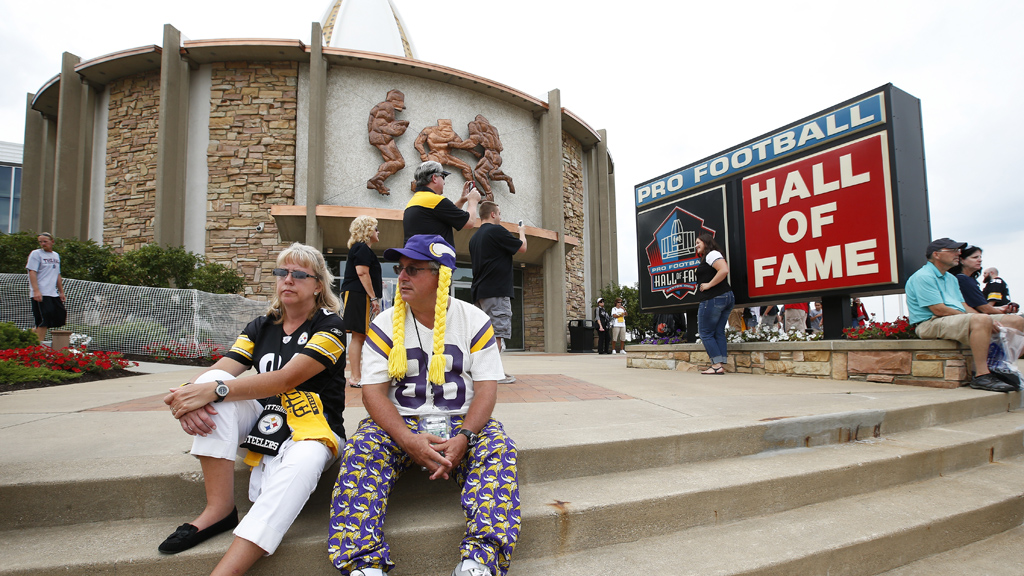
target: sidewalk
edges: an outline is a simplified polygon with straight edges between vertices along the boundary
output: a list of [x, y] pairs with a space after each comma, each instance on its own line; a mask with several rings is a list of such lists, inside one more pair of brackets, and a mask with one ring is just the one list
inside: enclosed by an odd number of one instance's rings
[[[967, 389], [941, 390], [868, 383], [736, 374], [712, 376], [681, 372], [629, 369], [620, 355], [509, 353], [505, 355], [506, 372], [518, 377], [514, 384], [502, 385], [494, 416], [502, 421], [521, 449], [562, 447], [595, 442], [656, 438], [688, 432], [709, 432], [769, 421], [835, 413], [836, 417], [853, 410], [878, 410], [891, 424], [903, 408], [956, 401], [991, 393]], [[160, 401], [165, 392], [196, 372], [196, 368], [145, 363], [135, 370], [149, 372], [140, 376], [0, 394], [0, 444], [0, 485], [45, 479], [103, 478], [175, 470], [185, 473], [198, 472], [199, 466], [187, 453], [192, 443]], [[364, 416], [358, 389], [348, 388], [344, 426], [351, 433]], [[778, 438], [779, 443], [804, 442], [807, 430], [794, 425], [791, 438]]]

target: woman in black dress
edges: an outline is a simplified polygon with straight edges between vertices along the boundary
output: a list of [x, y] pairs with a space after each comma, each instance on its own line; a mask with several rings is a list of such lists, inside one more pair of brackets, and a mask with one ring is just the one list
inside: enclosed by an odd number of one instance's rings
[[382, 272], [379, 260], [370, 247], [379, 240], [376, 219], [368, 216], [360, 216], [355, 218], [350, 226], [349, 250], [344, 279], [341, 288], [344, 310], [343, 317], [346, 331], [351, 334], [349, 353], [350, 378], [348, 380], [350, 387], [361, 387], [361, 352], [369, 322], [381, 311]]

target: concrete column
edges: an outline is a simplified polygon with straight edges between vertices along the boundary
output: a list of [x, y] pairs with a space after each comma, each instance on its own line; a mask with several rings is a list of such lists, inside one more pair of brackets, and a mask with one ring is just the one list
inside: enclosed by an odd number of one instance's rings
[[57, 236], [82, 238], [81, 221], [80, 217], [85, 183], [82, 178], [82, 116], [83, 82], [73, 68], [80, 62], [80, 58], [66, 51], [62, 57], [62, 68], [60, 76], [56, 141], [53, 225], [52, 233]]
[[154, 239], [157, 244], [168, 247], [184, 246], [185, 197], [189, 98], [189, 65], [180, 55], [181, 33], [169, 24], [165, 24], [161, 60], [160, 99], [157, 136], [158, 140], [155, 192], [156, 213], [154, 220]]
[[597, 217], [600, 223], [601, 235], [594, 249], [599, 253], [601, 274], [599, 280], [601, 287], [617, 281], [617, 275], [613, 273], [614, 241], [614, 229], [612, 224], [614, 219], [614, 196], [609, 189], [609, 171], [610, 165], [606, 140], [607, 136], [605, 129], [600, 129], [598, 133], [601, 139], [596, 146], [596, 181], [597, 195], [600, 199], [600, 212]]
[[540, 118], [541, 140], [542, 227], [557, 232], [558, 242], [545, 252], [543, 259], [545, 352], [552, 353], [565, 352], [567, 327], [566, 310], [566, 269], [564, 218], [564, 198], [562, 174], [562, 135], [560, 91], [556, 89], [548, 93], [548, 111]]
[[81, 114], [78, 163], [80, 172], [79, 186], [77, 187], [75, 204], [78, 216], [75, 237], [80, 240], [86, 240], [90, 238], [90, 220], [92, 201], [91, 194], [93, 146], [94, 142], [95, 109], [98, 98], [95, 89], [86, 82], [81, 85]]
[[309, 82], [307, 158], [305, 243], [318, 249], [322, 249], [322, 232], [316, 218], [316, 208], [322, 202], [325, 178], [327, 75], [327, 63], [323, 56], [323, 32], [319, 22], [314, 22], [312, 26], [311, 39]]
[[57, 144], [57, 123], [56, 119], [44, 116], [45, 136], [42, 149], [43, 176], [41, 202], [41, 225], [38, 232], [47, 231], [57, 234], [55, 226], [55, 216], [56, 204], [54, 192], [55, 187]]
[[[608, 188], [609, 226], [610, 232], [609, 236], [610, 246], [610, 271], [611, 283], [619, 284], [619, 257], [617, 247], [617, 211], [614, 166], [608, 154], [603, 156], [608, 163], [608, 170], [606, 173], [608, 181]], [[635, 262], [635, 255], [628, 255], [626, 256]]]
[[44, 186], [44, 170], [45, 146], [47, 134], [47, 123], [42, 114], [31, 107], [35, 94], [28, 93], [26, 100], [26, 108], [20, 208], [19, 230], [38, 232], [43, 231], [43, 201], [49, 189]]

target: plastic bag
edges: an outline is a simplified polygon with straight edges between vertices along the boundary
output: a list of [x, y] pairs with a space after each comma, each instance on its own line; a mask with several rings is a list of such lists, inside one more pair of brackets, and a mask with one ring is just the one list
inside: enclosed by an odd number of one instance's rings
[[988, 353], [987, 364], [990, 372], [1001, 380], [1020, 389], [1021, 385], [1021, 373], [1017, 365], [1017, 360], [1024, 349], [1024, 332], [1002, 326], [998, 332], [993, 334]]

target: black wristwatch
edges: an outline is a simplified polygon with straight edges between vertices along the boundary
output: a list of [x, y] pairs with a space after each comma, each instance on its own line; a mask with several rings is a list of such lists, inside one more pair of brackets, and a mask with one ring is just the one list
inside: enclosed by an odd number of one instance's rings
[[223, 401], [229, 392], [229, 387], [221, 380], [214, 380], [217, 384], [214, 391], [217, 396], [217, 398], [214, 402], [218, 403]]
[[457, 434], [462, 435], [466, 437], [468, 441], [468, 447], [472, 447], [476, 445], [479, 439], [479, 434], [473, 432], [469, 430], [464, 428], [460, 428]]

